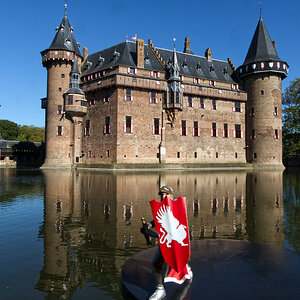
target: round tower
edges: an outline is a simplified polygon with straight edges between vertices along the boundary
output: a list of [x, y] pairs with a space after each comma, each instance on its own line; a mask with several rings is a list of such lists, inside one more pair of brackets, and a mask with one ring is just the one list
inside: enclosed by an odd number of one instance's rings
[[70, 133], [70, 150], [71, 166], [75, 163], [80, 163], [82, 155], [82, 131], [83, 118], [87, 112], [87, 102], [83, 90], [79, 87], [80, 75], [78, 66], [78, 62], [75, 55], [74, 61], [70, 75], [70, 82], [69, 89], [63, 94], [64, 100], [64, 111], [67, 119], [71, 120]]
[[65, 114], [64, 107], [64, 101], [63, 94], [69, 89], [69, 76], [74, 60], [77, 59], [80, 69], [82, 57], [77, 44], [65, 10], [65, 14], [61, 23], [56, 29], [57, 32], [49, 48], [41, 52], [43, 66], [47, 68], [47, 98], [42, 99], [42, 108], [46, 109], [45, 131], [46, 151], [44, 167], [70, 167], [72, 163], [72, 142], [70, 139], [72, 135], [72, 120]]
[[248, 97], [246, 105], [246, 149], [247, 161], [254, 164], [256, 166], [283, 167], [282, 160], [282, 95], [281, 80], [287, 76], [288, 70], [288, 64], [280, 60], [276, 51], [276, 44], [272, 41], [261, 16], [244, 62], [235, 72], [238, 78], [242, 81], [244, 88], [248, 92]]

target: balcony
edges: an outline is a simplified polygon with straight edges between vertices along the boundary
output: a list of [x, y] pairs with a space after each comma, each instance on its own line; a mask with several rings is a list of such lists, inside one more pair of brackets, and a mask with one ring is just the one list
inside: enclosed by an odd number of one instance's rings
[[67, 104], [64, 109], [65, 113], [72, 117], [75, 116], [79, 117], [83, 117], [87, 112], [87, 101], [84, 99], [81, 99], [77, 100], [71, 104], [72, 103]]

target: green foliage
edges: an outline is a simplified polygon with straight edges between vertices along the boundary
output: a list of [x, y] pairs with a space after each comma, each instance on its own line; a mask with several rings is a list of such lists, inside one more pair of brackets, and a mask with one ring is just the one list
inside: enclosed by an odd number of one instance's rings
[[285, 89], [283, 96], [283, 156], [286, 157], [292, 155], [300, 154], [300, 78], [295, 78], [297, 79], [292, 81], [289, 87]]
[[18, 137], [18, 141], [31, 142], [38, 142], [45, 141], [45, 132], [44, 128], [34, 127], [33, 125], [27, 126], [28, 125], [24, 125], [20, 127], [20, 132]]
[[7, 140], [14, 140], [28, 142], [45, 142], [45, 130], [44, 128], [36, 127], [32, 125], [29, 126], [25, 125], [21, 126], [16, 124], [16, 123], [6, 120], [0, 120], [0, 133], [2, 137], [2, 139]]
[[17, 139], [19, 132], [19, 126], [15, 123], [11, 121], [7, 120], [0, 120], [0, 133], [2, 137], [2, 139], [7, 140], [17, 140]]

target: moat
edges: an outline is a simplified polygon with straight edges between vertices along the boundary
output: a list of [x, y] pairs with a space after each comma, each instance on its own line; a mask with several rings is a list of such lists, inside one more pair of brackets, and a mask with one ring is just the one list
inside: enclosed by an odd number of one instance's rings
[[144, 236], [139, 233], [142, 216], [147, 220], [153, 219], [148, 201], [156, 198], [159, 186], [165, 184], [169, 185], [175, 190], [175, 197], [186, 196], [190, 234], [191, 240], [206, 239], [234, 239], [261, 242], [293, 250], [300, 253], [300, 168], [295, 168], [282, 171], [253, 171], [249, 170], [231, 171], [106, 171], [84, 170], [79, 171], [61, 170], [34, 170], [0, 169], [0, 293], [2, 299], [122, 299], [120, 288], [122, 267], [128, 258], [148, 248]]

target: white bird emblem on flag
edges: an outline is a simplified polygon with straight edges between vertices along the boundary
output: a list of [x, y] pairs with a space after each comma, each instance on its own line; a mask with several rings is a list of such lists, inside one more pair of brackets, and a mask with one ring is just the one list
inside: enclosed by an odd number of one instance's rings
[[188, 244], [183, 243], [184, 239], [188, 236], [186, 231], [187, 227], [180, 223], [174, 216], [170, 208], [170, 206], [166, 206], [164, 205], [158, 210], [156, 218], [157, 220], [161, 225], [160, 231], [164, 234], [160, 237], [160, 243], [163, 244], [166, 242], [166, 246], [169, 248], [171, 247], [170, 243], [174, 240], [178, 242], [181, 246], [188, 246]]

